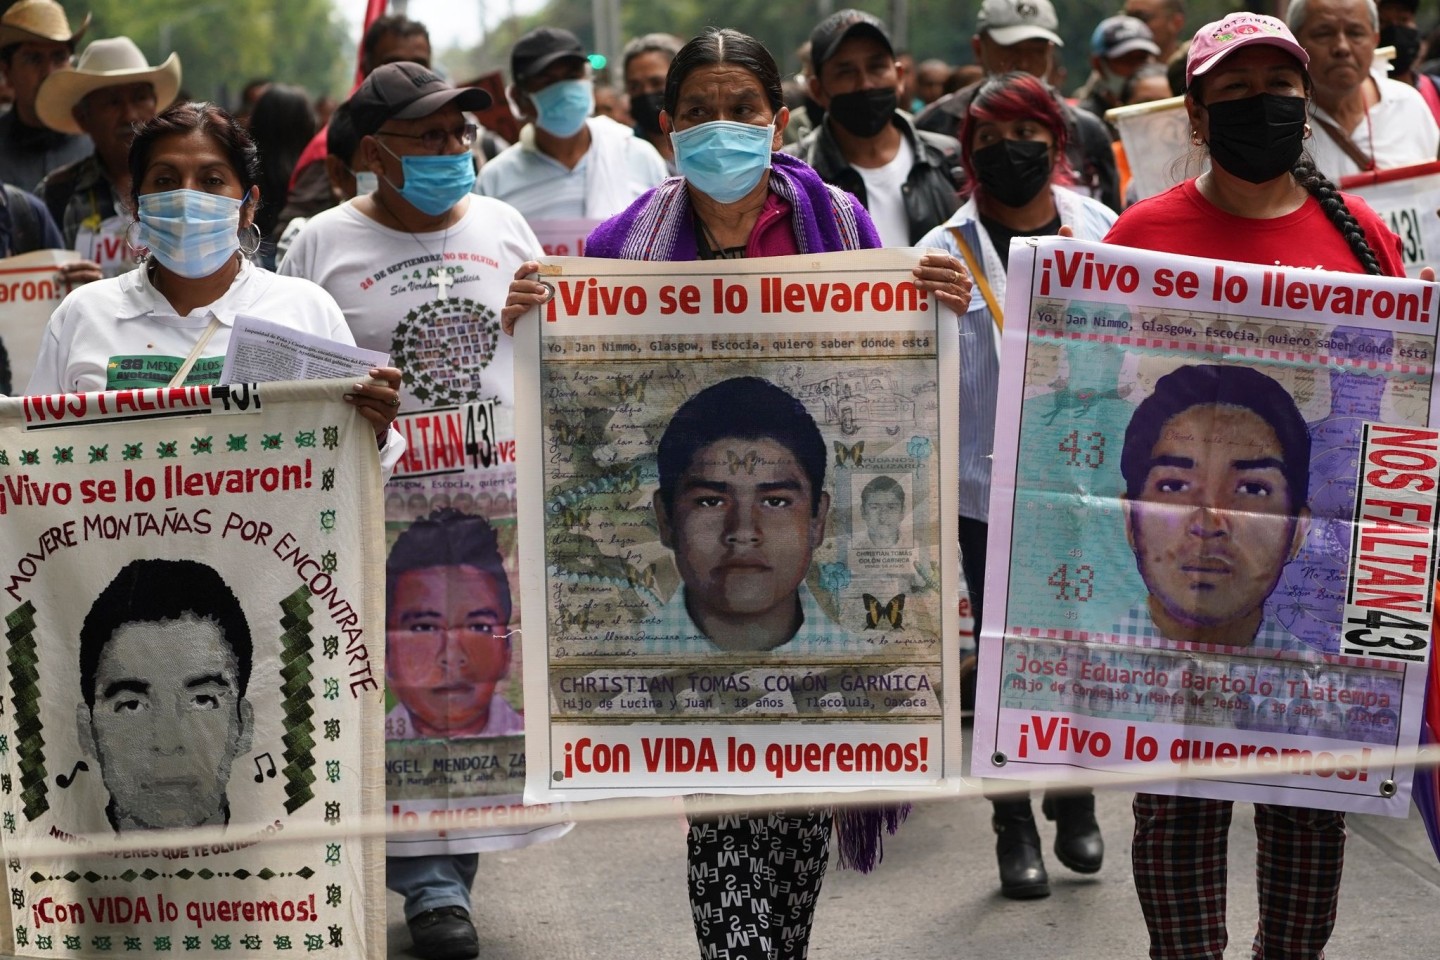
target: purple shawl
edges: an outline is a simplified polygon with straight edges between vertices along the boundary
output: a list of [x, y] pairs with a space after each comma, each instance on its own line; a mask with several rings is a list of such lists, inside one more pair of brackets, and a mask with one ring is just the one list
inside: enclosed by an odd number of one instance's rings
[[[809, 165], [787, 154], [774, 153], [768, 188], [791, 205], [791, 220], [800, 254], [878, 248], [882, 244], [868, 213], [852, 194], [825, 183]], [[698, 259], [691, 203], [683, 177], [672, 177], [639, 197], [627, 209], [600, 224], [587, 238], [586, 256], [647, 261], [685, 261]]]

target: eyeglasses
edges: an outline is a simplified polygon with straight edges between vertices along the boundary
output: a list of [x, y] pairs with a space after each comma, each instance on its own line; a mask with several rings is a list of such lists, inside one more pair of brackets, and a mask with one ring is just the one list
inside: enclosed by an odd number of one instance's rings
[[446, 148], [451, 137], [458, 140], [461, 146], [468, 149], [472, 146], [478, 136], [478, 126], [473, 123], [466, 123], [452, 130], [432, 129], [420, 134], [409, 134], [387, 131], [377, 131], [375, 136], [382, 136], [418, 140], [427, 151], [438, 154]]

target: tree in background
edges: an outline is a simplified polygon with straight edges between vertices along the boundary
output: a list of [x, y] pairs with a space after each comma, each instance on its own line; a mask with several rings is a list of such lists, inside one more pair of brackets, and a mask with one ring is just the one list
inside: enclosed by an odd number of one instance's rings
[[74, 23], [90, 11], [95, 20], [85, 40], [122, 35], [130, 37], [152, 62], [160, 62], [171, 50], [179, 53], [183, 66], [183, 89], [193, 98], [214, 100], [232, 109], [247, 79], [267, 77], [304, 87], [313, 96], [328, 94], [343, 96], [348, 93], [357, 42], [328, 0], [60, 0]]
[[[667, 0], [661, 3], [620, 0], [623, 31], [626, 39], [652, 32], [670, 32], [689, 39], [708, 26], [730, 26], [757, 37], [766, 45], [787, 75], [800, 70], [795, 50], [808, 39], [811, 29], [823, 16], [816, 0], [782, 4], [771, 0]], [[442, 61], [455, 77], [507, 68], [509, 47], [525, 32], [539, 25], [560, 26], [577, 34], [585, 44], [592, 44], [595, 36], [592, 19], [593, 0], [551, 0], [541, 12], [497, 25], [478, 48], [442, 54]], [[919, 60], [935, 57], [954, 65], [974, 62], [970, 44], [980, 0], [907, 0], [910, 13], [907, 49]], [[1106, 17], [1123, 11], [1123, 0], [1054, 0], [1061, 21], [1059, 32], [1066, 42], [1060, 56], [1068, 70], [1067, 91], [1082, 84], [1089, 72], [1090, 37], [1096, 25]], [[1186, 32], [1243, 7], [1263, 7], [1268, 13], [1274, 5], [1266, 0], [1186, 0]], [[888, 20], [892, 10], [890, 0], [831, 0], [830, 11], [854, 6]]]

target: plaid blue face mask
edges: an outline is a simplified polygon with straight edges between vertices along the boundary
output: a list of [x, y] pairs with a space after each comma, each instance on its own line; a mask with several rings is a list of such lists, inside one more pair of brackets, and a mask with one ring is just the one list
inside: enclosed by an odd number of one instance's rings
[[141, 226], [138, 239], [166, 269], [182, 277], [193, 279], [209, 276], [221, 268], [239, 249], [238, 228], [243, 201], [188, 189], [140, 195], [138, 217]]

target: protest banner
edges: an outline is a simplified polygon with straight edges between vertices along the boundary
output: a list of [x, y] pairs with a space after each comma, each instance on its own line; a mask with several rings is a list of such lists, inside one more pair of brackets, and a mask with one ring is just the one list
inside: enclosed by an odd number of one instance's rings
[[1411, 280], [1221, 262], [1048, 238], [1012, 246], [1007, 315], [1023, 319], [1005, 329], [991, 518], [992, 551], [972, 773], [986, 777], [1061, 778], [1075, 769], [1124, 769], [1160, 779], [1208, 762], [1198, 779], [1146, 786], [1149, 791], [1405, 815], [1412, 776], [1393, 756], [1415, 745], [1422, 709], [1434, 566], [1436, 289]]
[[0, 315], [4, 316], [0, 329], [0, 394], [13, 394], [23, 392], [30, 379], [43, 335], [51, 315], [71, 288], [60, 278], [57, 267], [76, 258], [74, 252], [63, 250], [40, 250], [0, 260]]
[[569, 824], [534, 824], [546, 811], [525, 808], [521, 802], [525, 776], [520, 603], [515, 508], [517, 494], [511, 339], [501, 335], [497, 315], [465, 286], [468, 267], [462, 262], [451, 275], [461, 293], [429, 300], [409, 311], [394, 333], [391, 352], [409, 379], [395, 427], [409, 444], [385, 490], [387, 570], [386, 814], [394, 828], [386, 844], [389, 856], [420, 856], [514, 848], [565, 834]]
[[[384, 949], [382, 843], [347, 833], [347, 824], [380, 814], [381, 671], [379, 466], [372, 428], [340, 399], [353, 379], [28, 397], [0, 401], [0, 585], [6, 629], [0, 645], [8, 678], [0, 721], [0, 842], [7, 860], [8, 911], [0, 951], [42, 957], [167, 956], [186, 951], [268, 957], [305, 953], [365, 959]], [[204, 844], [167, 843], [167, 832], [209, 828], [224, 835]], [[72, 854], [34, 855], [25, 844], [62, 841]], [[144, 850], [106, 850], [145, 831]]]
[[514, 404], [491, 398], [403, 412], [395, 424], [410, 445], [386, 490], [388, 637], [386, 744], [387, 813], [396, 831], [386, 842], [390, 856], [411, 856], [512, 848], [563, 835], [570, 826], [532, 822], [550, 811], [521, 804], [526, 769], [522, 687], [521, 610], [517, 562]]
[[1422, 164], [1352, 175], [1342, 178], [1340, 185], [1343, 190], [1361, 197], [1382, 217], [1401, 241], [1401, 255], [1408, 276], [1417, 278], [1422, 267], [1434, 264], [1440, 252], [1440, 160]]
[[546, 260], [541, 273], [555, 294], [517, 335], [517, 409], [521, 499], [522, 592], [532, 615], [526, 633], [526, 699], [529, 717], [527, 802], [626, 795], [823, 790], [929, 785], [958, 773], [957, 548], [941, 519], [955, 512], [956, 324], [910, 277], [918, 252], [895, 250], [710, 263], [697, 275], [696, 265], [570, 259]]
[[582, 218], [532, 221], [528, 224], [537, 236], [546, 257], [582, 257], [585, 252], [585, 243], [591, 231], [603, 221], [598, 219]]

